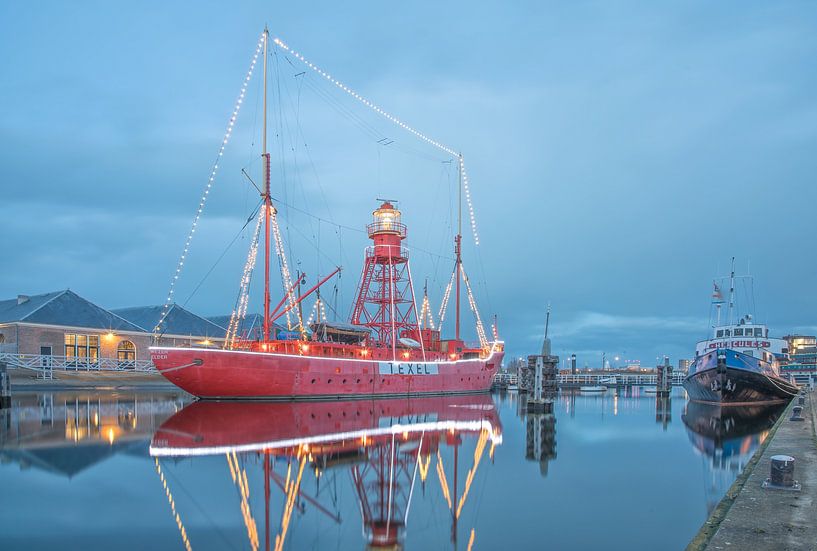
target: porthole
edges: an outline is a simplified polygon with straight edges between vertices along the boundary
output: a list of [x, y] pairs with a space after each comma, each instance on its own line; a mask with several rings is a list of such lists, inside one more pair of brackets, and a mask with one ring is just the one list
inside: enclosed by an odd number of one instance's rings
[[311, 382], [311, 384], [315, 384], [316, 380], [317, 379], [312, 379]]
[[342, 382], [342, 384], [346, 384], [347, 380], [345, 379], [343, 379]]
[[360, 383], [360, 379], [356, 379], [356, 384], [359, 384]]
[[329, 384], [331, 384], [332, 380], [333, 379], [328, 379], [327, 382]]

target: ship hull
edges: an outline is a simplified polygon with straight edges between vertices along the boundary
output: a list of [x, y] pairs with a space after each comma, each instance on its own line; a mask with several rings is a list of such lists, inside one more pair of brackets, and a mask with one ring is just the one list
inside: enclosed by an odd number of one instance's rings
[[798, 393], [798, 388], [787, 380], [781, 378], [767, 363], [737, 351], [728, 350], [714, 351], [699, 357], [690, 368], [690, 373], [682, 383], [692, 401], [724, 405], [742, 405], [763, 403], [767, 404], [787, 402]]
[[167, 380], [194, 396], [207, 399], [313, 399], [470, 393], [488, 391], [503, 356], [503, 352], [494, 352], [488, 358], [433, 362], [397, 362], [302, 356], [234, 350], [158, 347], [151, 347], [151, 357], [157, 369]]

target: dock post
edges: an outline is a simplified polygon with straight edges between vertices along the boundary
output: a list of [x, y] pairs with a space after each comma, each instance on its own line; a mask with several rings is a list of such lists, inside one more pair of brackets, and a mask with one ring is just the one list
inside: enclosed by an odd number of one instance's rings
[[10, 379], [7, 369], [7, 364], [4, 362], [0, 362], [0, 409], [11, 408], [11, 402]]

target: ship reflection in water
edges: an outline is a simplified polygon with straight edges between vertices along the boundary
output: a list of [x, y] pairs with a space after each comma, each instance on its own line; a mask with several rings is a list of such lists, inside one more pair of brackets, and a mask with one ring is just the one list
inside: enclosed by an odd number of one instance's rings
[[726, 407], [690, 401], [687, 405], [682, 420], [687, 429], [688, 436], [695, 449], [703, 455], [704, 463], [707, 510], [711, 512], [769, 434], [770, 430], [785, 408], [786, 404], [766, 405], [731, 406]]
[[[503, 442], [498, 414], [489, 394], [459, 397], [439, 397], [322, 402], [195, 402], [165, 421], [155, 433], [149, 447], [186, 546], [188, 535], [183, 523], [184, 513], [174, 504], [172, 484], [161, 471], [168, 459], [193, 458], [191, 468], [204, 456], [225, 457], [224, 467], [235, 486], [250, 548], [282, 549], [294, 514], [304, 516], [308, 509], [339, 525], [342, 519], [337, 497], [338, 485], [350, 482], [366, 544], [374, 548], [402, 546], [409, 522], [412, 500], [431, 500], [431, 492], [426, 493], [426, 484], [440, 485], [442, 498], [435, 508], [446, 510], [452, 543], [459, 537], [458, 522], [467, 506], [479, 464], [493, 459], [495, 447]], [[263, 487], [263, 511], [250, 506]], [[460, 454], [467, 454], [466, 469], [463, 473]], [[473, 539], [473, 527], [467, 527], [466, 536]], [[254, 488], [260, 474], [263, 482]]]

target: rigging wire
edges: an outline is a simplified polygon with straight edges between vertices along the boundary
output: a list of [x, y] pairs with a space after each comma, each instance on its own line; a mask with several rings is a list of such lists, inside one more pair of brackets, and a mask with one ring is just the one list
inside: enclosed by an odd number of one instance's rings
[[216, 158], [212, 166], [209, 178], [202, 194], [193, 222], [186, 238], [184, 247], [177, 264], [176, 270], [171, 281], [169, 290], [159, 319], [153, 331], [154, 339], [158, 338], [162, 325], [170, 310], [172, 304], [177, 282], [180, 276], [193, 238], [215, 178], [218, 172], [219, 164], [230, 138], [244, 99], [247, 87], [255, 67], [260, 52], [266, 40], [266, 33], [261, 33], [248, 71], [242, 83], [239, 95], [230, 118]]
[[199, 282], [191, 293], [182, 304], [184, 308], [192, 298], [215, 269], [220, 262], [235, 243], [249, 224], [258, 214], [261, 203], [259, 203], [240, 229], [222, 252], [214, 263]]
[[470, 192], [470, 188], [463, 156], [450, 147], [431, 138], [380, 107], [330, 75], [308, 60], [301, 54], [287, 45], [280, 38], [276, 37], [273, 43], [294, 56], [312, 70], [372, 110], [398, 126], [414, 135], [427, 143], [436, 147], [454, 157], [458, 156], [463, 176], [463, 183], [467, 205], [469, 210], [472, 235], [474, 239], [475, 245], [479, 246], [479, 237]]

